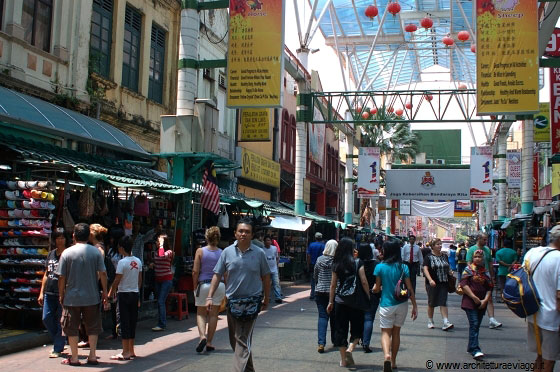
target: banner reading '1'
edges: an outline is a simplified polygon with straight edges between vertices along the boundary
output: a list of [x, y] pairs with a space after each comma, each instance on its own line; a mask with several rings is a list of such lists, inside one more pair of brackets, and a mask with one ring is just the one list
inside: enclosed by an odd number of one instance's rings
[[477, 18], [477, 42], [476, 46], [477, 76], [477, 115], [506, 113], [525, 114], [535, 113], [539, 111], [538, 102], [539, 84], [538, 80], [539, 56], [538, 43], [537, 0], [520, 0], [498, 1], [476, 0]]
[[492, 147], [488, 146], [483, 147], [471, 147], [470, 170], [470, 200], [492, 200], [492, 180], [493, 156]]
[[262, 107], [282, 107], [281, 93], [283, 77], [283, 61], [284, 39], [283, 31], [284, 19], [284, 0], [230, 0], [230, 12], [227, 89], [227, 106], [233, 108]]
[[359, 150], [358, 179], [358, 198], [372, 198], [379, 195], [380, 161], [380, 149], [375, 147], [361, 147]]

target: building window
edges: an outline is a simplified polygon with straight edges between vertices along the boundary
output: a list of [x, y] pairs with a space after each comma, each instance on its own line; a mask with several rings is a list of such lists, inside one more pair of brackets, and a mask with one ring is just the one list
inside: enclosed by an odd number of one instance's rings
[[152, 25], [149, 73], [149, 79], [148, 98], [159, 103], [163, 103], [163, 85], [164, 67], [165, 45], [165, 40], [166, 34], [164, 30], [156, 25]]
[[127, 5], [125, 13], [125, 22], [124, 39], [123, 56], [122, 85], [138, 93], [139, 73], [139, 58], [140, 52], [141, 30], [142, 16], [140, 12]]
[[90, 45], [90, 66], [91, 70], [105, 77], [109, 78], [111, 57], [112, 27], [113, 5], [113, 0], [93, 0]]
[[22, 17], [22, 26], [24, 29], [24, 37], [25, 41], [32, 45], [45, 51], [50, 52], [51, 25], [52, 21], [52, 0], [23, 0]]

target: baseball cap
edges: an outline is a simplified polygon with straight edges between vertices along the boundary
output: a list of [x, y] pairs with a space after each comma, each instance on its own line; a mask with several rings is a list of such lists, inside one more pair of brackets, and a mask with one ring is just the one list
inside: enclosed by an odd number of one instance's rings
[[322, 238], [322, 233], [318, 232], [315, 233], [315, 238]]

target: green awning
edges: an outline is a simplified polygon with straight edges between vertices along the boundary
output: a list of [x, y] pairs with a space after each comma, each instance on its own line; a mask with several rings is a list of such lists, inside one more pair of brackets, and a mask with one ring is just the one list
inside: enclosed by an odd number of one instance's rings
[[100, 180], [110, 184], [116, 187], [127, 188], [148, 188], [163, 192], [174, 194], [180, 194], [189, 192], [194, 190], [188, 188], [180, 187], [173, 185], [152, 181], [119, 176], [84, 170], [76, 170], [75, 172], [79, 175], [86, 184], [91, 186], [96, 184]]

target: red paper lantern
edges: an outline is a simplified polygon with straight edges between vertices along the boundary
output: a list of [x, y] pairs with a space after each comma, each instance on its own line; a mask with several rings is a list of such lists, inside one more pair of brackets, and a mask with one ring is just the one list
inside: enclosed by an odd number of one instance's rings
[[433, 95], [425, 95], [425, 99], [429, 102], [433, 100]]
[[387, 108], [386, 111], [390, 113], [393, 113], [394, 112], [394, 108], [391, 106]]
[[394, 16], [400, 12], [401, 8], [400, 4], [396, 2], [393, 2], [388, 4], [387, 9], [389, 12], [390, 13]]
[[420, 21], [420, 25], [427, 30], [431, 28], [433, 25], [433, 21], [431, 18], [425, 17]]
[[367, 17], [373, 20], [373, 18], [377, 16], [378, 14], [378, 9], [375, 5], [371, 5], [366, 8], [365, 13], [366, 17]]
[[362, 118], [366, 120], [369, 118], [370, 115], [367, 111], [362, 113]]
[[407, 102], [405, 105], [406, 109], [410, 109], [408, 110], [412, 109], [412, 104], [411, 102]]
[[362, 109], [361, 105], [360, 107], [359, 105], [356, 109], [356, 113], [361, 113]]
[[471, 44], [471, 45], [470, 49], [472, 53], [476, 53], [476, 44]]
[[470, 35], [468, 31], [460, 31], [457, 35], [458, 39], [462, 42], [468, 41], [470, 37]]
[[403, 115], [403, 111], [404, 113], [403, 109], [400, 108], [396, 110], [395, 113], [398, 117], [399, 116]]
[[417, 26], [414, 24], [407, 24], [405, 27], [405, 31], [408, 32], [412, 33], [416, 31], [417, 30]]
[[467, 85], [463, 84], [459, 84], [458, 87], [459, 90], [465, 90], [467, 89]]
[[377, 112], [378, 111], [377, 108], [374, 107], [370, 109], [370, 113], [373, 115], [375, 115]]
[[452, 46], [454, 44], [454, 40], [450, 37], [449, 36], [445, 36], [442, 40], [442, 41], [446, 46], [447, 47]]

